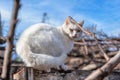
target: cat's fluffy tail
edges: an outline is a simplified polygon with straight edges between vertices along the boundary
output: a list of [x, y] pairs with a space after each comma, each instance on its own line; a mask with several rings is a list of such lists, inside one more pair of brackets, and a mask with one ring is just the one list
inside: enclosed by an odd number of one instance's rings
[[27, 64], [29, 63], [26, 61], [30, 60], [30, 57], [32, 53], [29, 46], [26, 41], [22, 40], [19, 40], [16, 46], [16, 51], [19, 56], [23, 61], [24, 62]]

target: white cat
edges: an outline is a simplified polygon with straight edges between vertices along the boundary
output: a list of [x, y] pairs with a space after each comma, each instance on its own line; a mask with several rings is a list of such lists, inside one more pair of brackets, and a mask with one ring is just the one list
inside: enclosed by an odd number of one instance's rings
[[[16, 46], [16, 50], [18, 54], [26, 64], [28, 67], [32, 67], [41, 70], [45, 70], [45, 71], [50, 69], [51, 68], [59, 68], [60, 65], [64, 70], [67, 70], [67, 66], [65, 64], [64, 66], [64, 61], [66, 58], [68, 53], [72, 50], [74, 43], [75, 40], [79, 40], [82, 34], [80, 29], [76, 26], [75, 26], [73, 22], [67, 18], [65, 22], [62, 26], [58, 27], [53, 27], [50, 25], [43, 23], [41, 23], [33, 25], [23, 32], [23, 33], [18, 41]], [[79, 25], [82, 26], [84, 22], [83, 20]]]

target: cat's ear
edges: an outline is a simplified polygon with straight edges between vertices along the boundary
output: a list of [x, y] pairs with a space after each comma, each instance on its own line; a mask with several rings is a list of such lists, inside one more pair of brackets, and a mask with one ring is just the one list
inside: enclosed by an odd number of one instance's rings
[[82, 20], [82, 21], [78, 23], [81, 27], [83, 26], [84, 22], [84, 20]]
[[70, 18], [68, 17], [65, 22], [66, 26], [67, 25], [71, 23], [70, 21]]

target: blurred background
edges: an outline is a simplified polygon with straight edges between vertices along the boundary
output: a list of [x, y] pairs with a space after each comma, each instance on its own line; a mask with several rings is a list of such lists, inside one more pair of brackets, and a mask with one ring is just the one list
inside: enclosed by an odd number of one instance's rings
[[[31, 0], [33, 1], [27, 0], [21, 0], [22, 7], [21, 8], [19, 14], [19, 23], [17, 27], [16, 35], [18, 36], [22, 31], [31, 25], [36, 23], [45, 22], [54, 25], [55, 27], [58, 26], [62, 25], [67, 17], [70, 16], [71, 16], [77, 21], [85, 20], [85, 24], [84, 26], [96, 25], [96, 26], [98, 30], [102, 30], [107, 34], [112, 36], [116, 36], [120, 35], [120, 15], [120, 1], [118, 0], [68, 0]], [[1, 0], [0, 3], [0, 13], [2, 17], [2, 21], [4, 26], [3, 29], [3, 35], [6, 35], [8, 30], [9, 25], [11, 17], [12, 10], [13, 0]]]

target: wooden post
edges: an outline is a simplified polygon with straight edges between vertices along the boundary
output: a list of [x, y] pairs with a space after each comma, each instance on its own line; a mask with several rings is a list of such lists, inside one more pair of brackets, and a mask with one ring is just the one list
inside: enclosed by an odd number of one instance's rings
[[33, 69], [32, 67], [28, 67], [27, 70], [28, 68], [28, 80], [34, 80]]

